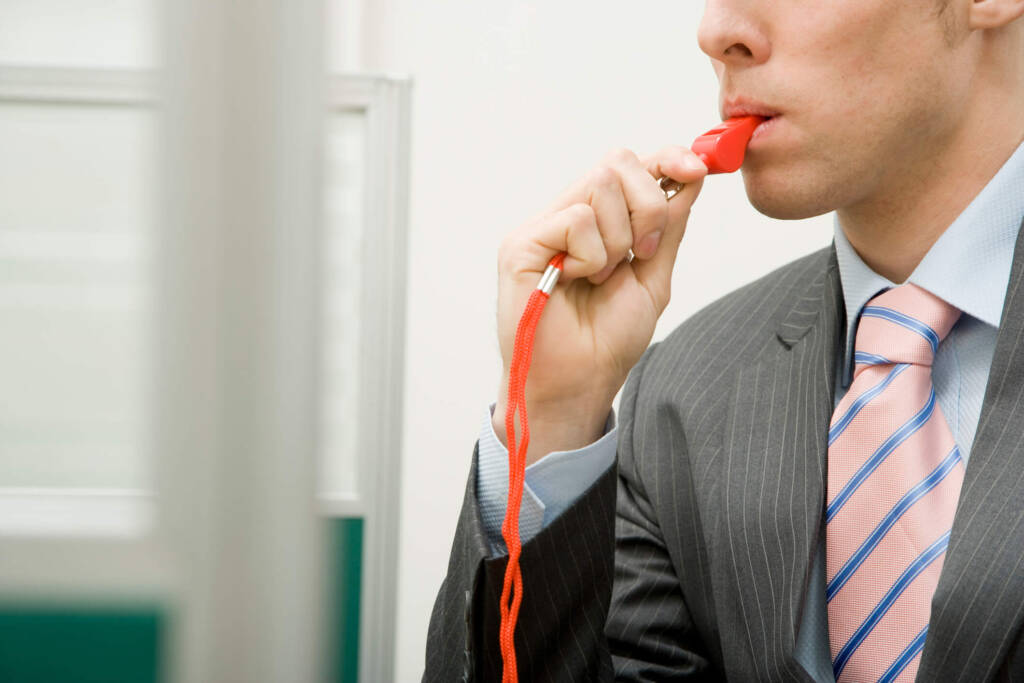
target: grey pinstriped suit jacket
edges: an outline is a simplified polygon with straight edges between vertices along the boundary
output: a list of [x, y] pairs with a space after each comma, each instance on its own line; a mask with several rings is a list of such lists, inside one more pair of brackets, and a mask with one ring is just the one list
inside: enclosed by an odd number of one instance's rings
[[[827, 427], [832, 413], [836, 362], [845, 324], [835, 249], [831, 246], [801, 258], [705, 307], [645, 354], [630, 375], [621, 402], [617, 468], [611, 468], [577, 502], [524, 546], [521, 563], [526, 587], [515, 641], [521, 681], [658, 680], [811, 681], [793, 655], [811, 564], [823, 527]], [[1024, 680], [1024, 426], [1024, 228], [1018, 238], [992, 366], [918, 674], [919, 681]], [[500, 681], [502, 664], [497, 644], [498, 608], [505, 558], [490, 558], [475, 499], [475, 455], [448, 569], [431, 617], [424, 681]]]

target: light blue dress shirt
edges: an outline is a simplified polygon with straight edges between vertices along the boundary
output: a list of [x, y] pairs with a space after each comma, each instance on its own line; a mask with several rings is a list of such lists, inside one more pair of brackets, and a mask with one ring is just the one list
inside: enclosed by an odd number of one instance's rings
[[[1007, 287], [1018, 230], [1024, 215], [1024, 144], [1020, 145], [999, 171], [933, 245], [907, 279], [960, 309], [964, 312], [937, 350], [931, 376], [938, 401], [967, 465], [979, 418]], [[520, 520], [521, 536], [525, 542], [564, 511], [615, 461], [617, 436], [613, 415], [609, 416], [604, 437], [580, 450], [553, 452], [528, 467]], [[844, 356], [837, 365], [835, 404], [844, 396], [852, 379], [853, 348], [860, 312], [868, 300], [883, 290], [897, 285], [870, 269], [851, 246], [837, 218], [834, 222], [834, 239], [843, 292], [847, 324]], [[482, 520], [495, 554], [505, 550], [500, 531], [507, 497], [507, 451], [493, 431], [490, 406], [480, 433], [477, 488]], [[834, 681], [828, 643], [823, 539], [814, 562], [804, 616], [798, 636], [796, 656], [817, 681]]]

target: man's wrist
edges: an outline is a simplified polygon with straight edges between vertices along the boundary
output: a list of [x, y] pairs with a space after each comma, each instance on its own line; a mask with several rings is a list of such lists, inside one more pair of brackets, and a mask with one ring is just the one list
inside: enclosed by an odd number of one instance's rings
[[[527, 467], [551, 452], [576, 450], [594, 443], [603, 436], [612, 405], [610, 400], [605, 408], [594, 409], [578, 405], [558, 410], [546, 410], [530, 405], [529, 416], [530, 440], [526, 461]], [[496, 437], [507, 447], [508, 443], [505, 421], [506, 406], [504, 402], [499, 400], [492, 415], [492, 423]], [[520, 436], [518, 414], [515, 423], [517, 437]]]

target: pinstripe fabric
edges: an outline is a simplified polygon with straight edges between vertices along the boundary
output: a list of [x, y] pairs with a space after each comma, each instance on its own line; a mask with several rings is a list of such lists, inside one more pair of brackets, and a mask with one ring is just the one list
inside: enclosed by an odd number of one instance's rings
[[[523, 569], [526, 586], [516, 650], [524, 680], [632, 681], [673, 679], [753, 681], [811, 681], [793, 655], [813, 558], [822, 534], [827, 441], [844, 319], [835, 251], [830, 247], [801, 258], [704, 308], [646, 354], [629, 377], [620, 406], [618, 461], [581, 498], [524, 546]], [[1024, 652], [1017, 646], [1024, 609], [1024, 396], [1024, 256], [1019, 238], [984, 407], [933, 606], [933, 616], [920, 665], [919, 680], [986, 680], [997, 676], [1024, 678]], [[495, 680], [501, 668], [497, 642], [497, 599], [505, 558], [491, 558], [475, 501], [475, 471], [471, 472], [448, 571], [431, 618], [424, 681]]]

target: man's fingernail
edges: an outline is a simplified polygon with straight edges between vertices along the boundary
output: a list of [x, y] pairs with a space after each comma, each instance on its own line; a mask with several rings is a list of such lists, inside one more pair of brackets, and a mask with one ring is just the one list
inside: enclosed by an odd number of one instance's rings
[[643, 238], [638, 246], [637, 255], [645, 259], [651, 258], [656, 253], [661, 237], [661, 232], [657, 231], [647, 235]]

